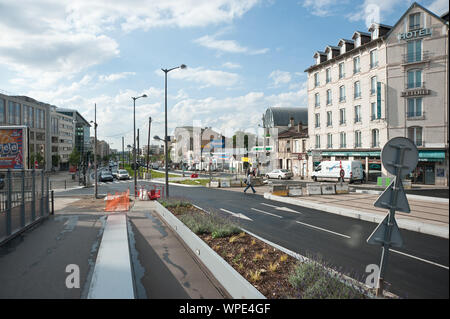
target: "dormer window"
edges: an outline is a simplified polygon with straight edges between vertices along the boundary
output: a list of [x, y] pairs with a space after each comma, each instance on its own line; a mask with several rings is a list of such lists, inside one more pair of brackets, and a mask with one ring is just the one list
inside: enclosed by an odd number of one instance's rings
[[343, 44], [340, 48], [340, 54], [344, 54], [345, 52], [345, 44]]
[[420, 16], [421, 18], [420, 12], [418, 13], [410, 14], [409, 17], [409, 29], [411, 30], [420, 28]]
[[316, 58], [316, 65], [319, 65], [321, 63], [319, 54]]
[[379, 36], [379, 28], [374, 28], [372, 32], [372, 40], [374, 40], [378, 38]]
[[333, 58], [332, 54], [332, 50], [331, 49], [328, 51], [327, 60], [331, 60]]
[[355, 47], [357, 47], [361, 46], [361, 37], [359, 36], [358, 35], [355, 39]]

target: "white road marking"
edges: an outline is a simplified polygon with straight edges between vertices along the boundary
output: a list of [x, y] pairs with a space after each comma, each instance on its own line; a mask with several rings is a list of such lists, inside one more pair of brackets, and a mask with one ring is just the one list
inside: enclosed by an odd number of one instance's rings
[[244, 219], [248, 220], [253, 221], [252, 219], [240, 213], [239, 214], [231, 212], [231, 211], [224, 209], [221, 208], [220, 210], [230, 214], [238, 218]]
[[253, 210], [269, 215], [280, 218], [282, 218], [282, 216], [281, 216], [267, 212], [254, 208], [250, 208]]
[[350, 239], [351, 237], [346, 235], [335, 232], [322, 228], [308, 224], [302, 222], [296, 221], [297, 223], [310, 227], [321, 230], [327, 232]]
[[302, 214], [301, 212], [298, 212], [294, 210], [290, 209], [286, 207], [280, 207], [264, 203], [261, 203], [259, 204], [263, 205], [277, 209], [277, 210], [289, 212], [293, 213]]
[[436, 266], [441, 267], [445, 269], [449, 270], [449, 267], [447, 266], [442, 265], [437, 263], [426, 260], [415, 256], [404, 253], [396, 250], [390, 249], [390, 251], [406, 256], [412, 258], [428, 263]]

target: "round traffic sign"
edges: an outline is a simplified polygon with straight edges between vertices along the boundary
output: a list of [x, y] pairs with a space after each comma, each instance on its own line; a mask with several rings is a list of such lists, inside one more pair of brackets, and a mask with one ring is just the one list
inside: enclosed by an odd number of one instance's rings
[[345, 173], [344, 169], [341, 169], [340, 172], [340, 176], [342, 179], [343, 177], [344, 179]]
[[[416, 146], [410, 139], [403, 137], [395, 137], [387, 142], [383, 149], [381, 153], [381, 160], [383, 165], [390, 174], [397, 175], [396, 165], [401, 165], [399, 173], [400, 177], [404, 177], [416, 168], [418, 161], [418, 151]], [[403, 152], [403, 158], [401, 158], [401, 152]]]

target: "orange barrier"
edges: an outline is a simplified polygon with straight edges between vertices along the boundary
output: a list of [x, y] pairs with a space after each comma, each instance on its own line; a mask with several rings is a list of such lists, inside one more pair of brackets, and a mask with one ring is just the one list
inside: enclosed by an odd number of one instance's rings
[[105, 211], [111, 212], [124, 211], [128, 211], [130, 207], [129, 198], [129, 190], [126, 192], [124, 192], [120, 194], [116, 192], [116, 195], [114, 196], [108, 193], [106, 203]]

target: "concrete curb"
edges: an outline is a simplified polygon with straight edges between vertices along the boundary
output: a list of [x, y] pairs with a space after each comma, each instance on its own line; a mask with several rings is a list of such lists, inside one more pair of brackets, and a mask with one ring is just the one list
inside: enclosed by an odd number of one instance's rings
[[[169, 185], [175, 186], [188, 187], [192, 187], [196, 188], [201, 187], [205, 187], [201, 185], [189, 185], [185, 184], [173, 183], [169, 182]], [[164, 184], [166, 183], [162, 181], [148, 180], [137, 180], [143, 182], [145, 182], [144, 181], [156, 183], [160, 184]]]
[[[309, 202], [287, 197], [276, 196], [269, 193], [264, 193], [264, 198], [294, 205], [305, 207], [339, 215], [371, 222], [379, 224], [383, 220], [385, 216], [362, 211], [358, 211], [345, 208]], [[444, 226], [439, 226], [416, 221], [397, 218], [397, 223], [399, 228], [444, 238], [449, 239], [449, 228]]]
[[219, 282], [234, 299], [265, 299], [267, 298], [263, 295], [223, 259], [201, 239], [196, 235], [167, 209], [163, 207], [160, 203], [156, 202], [156, 211], [171, 227], [204, 264]]
[[[413, 199], [432, 202], [441, 203], [447, 203], [447, 205], [450, 201], [448, 198], [443, 198], [426, 196], [410, 194], [406, 194], [407, 198], [410, 199], [415, 200]], [[380, 195], [383, 191], [370, 190], [366, 190], [356, 189], [355, 192], [358, 193]]]

